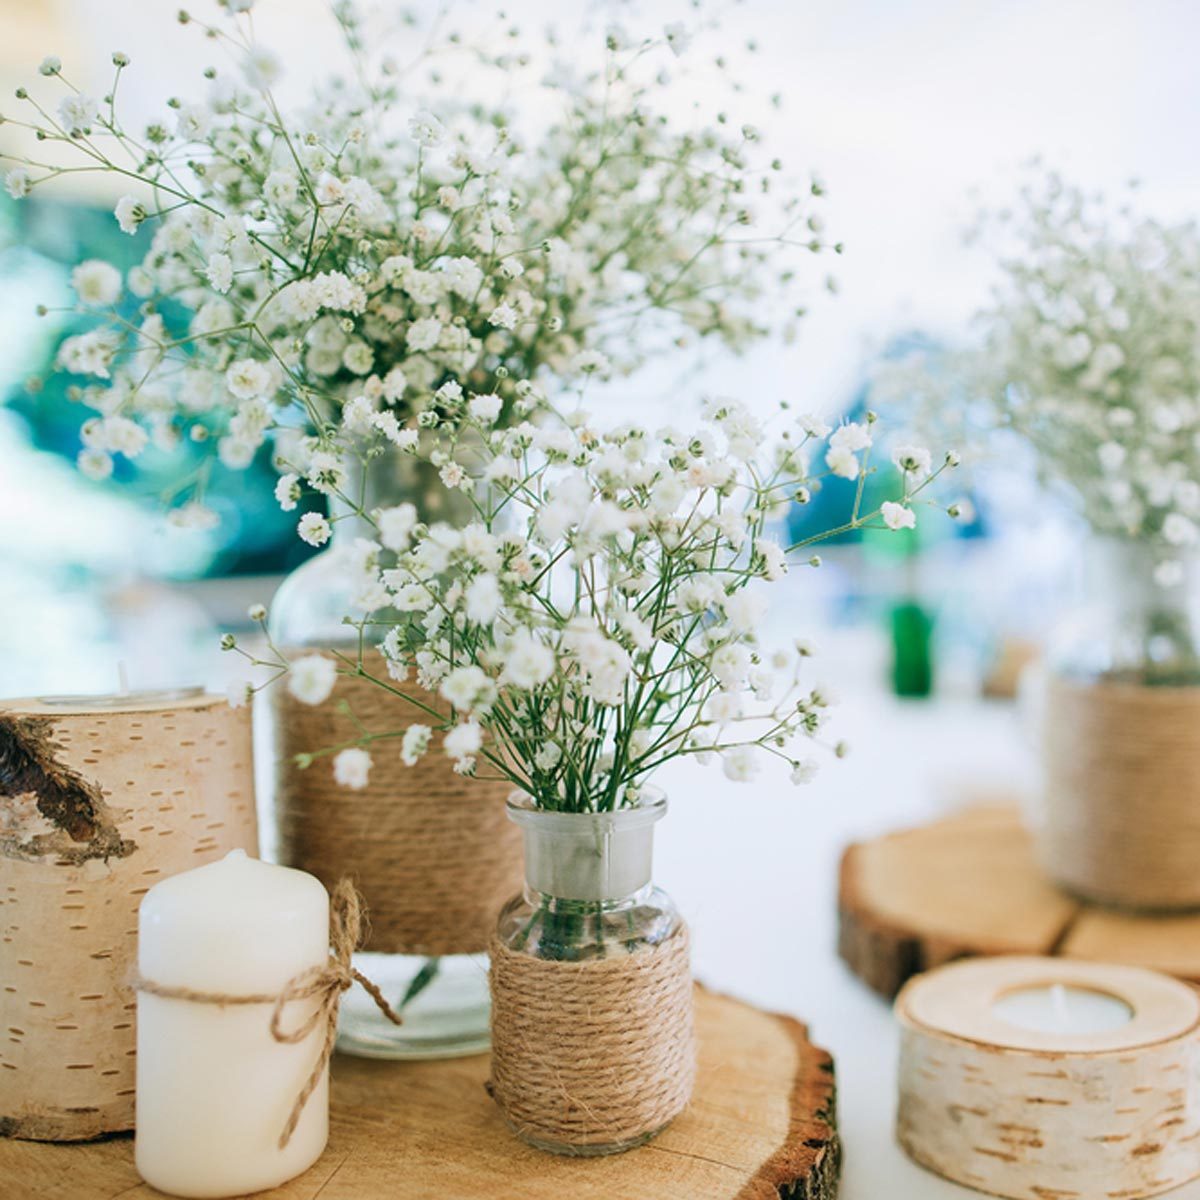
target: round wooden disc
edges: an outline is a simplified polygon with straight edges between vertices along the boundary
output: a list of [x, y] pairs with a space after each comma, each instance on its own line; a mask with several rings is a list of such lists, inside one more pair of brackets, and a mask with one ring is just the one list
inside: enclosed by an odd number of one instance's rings
[[839, 897], [839, 952], [852, 970], [878, 992], [891, 998], [912, 975], [964, 956], [1006, 954], [1047, 955], [1126, 964], [1154, 969], [1200, 983], [1200, 914], [1164, 915], [1120, 912], [1087, 905], [1056, 889], [1036, 867], [1030, 838], [1015, 806], [996, 805], [971, 809], [927, 825], [848, 847], [841, 862]]
[[[782, 1195], [828, 1200], [837, 1196], [839, 1151], [834, 1112], [834, 1077], [831, 1056], [808, 1041], [805, 1026], [788, 1017], [768, 1014], [733, 999], [698, 989], [696, 1013], [700, 1060], [696, 1093], [687, 1111], [649, 1145], [613, 1158], [566, 1159], [535, 1151], [513, 1138], [483, 1087], [489, 1067], [487, 1055], [437, 1062], [392, 1063], [338, 1056], [334, 1061], [330, 1140], [325, 1154], [309, 1171], [280, 1188], [258, 1194], [265, 1200], [313, 1200], [320, 1193], [343, 1200], [437, 1200], [559, 1200], [568, 1195], [574, 1200], [776, 1200]], [[6, 1200], [150, 1200], [161, 1194], [138, 1182], [131, 1138], [124, 1137], [90, 1144], [44, 1144], [0, 1139], [0, 1188]]]

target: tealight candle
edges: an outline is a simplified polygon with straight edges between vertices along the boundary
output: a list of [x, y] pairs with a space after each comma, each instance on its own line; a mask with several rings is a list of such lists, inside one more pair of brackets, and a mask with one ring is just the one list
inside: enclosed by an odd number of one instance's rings
[[[322, 1052], [326, 1030], [321, 1021], [296, 1044], [280, 1043], [271, 1031], [271, 1002], [221, 1004], [154, 994], [154, 990], [185, 989], [210, 996], [276, 996], [299, 975], [329, 962], [329, 898], [323, 886], [310, 874], [253, 860], [236, 850], [219, 861], [163, 881], [148, 891], [140, 907], [136, 1143], [136, 1166], [147, 1183], [172, 1195], [202, 1198], [230, 1197], [277, 1186], [308, 1168], [324, 1150], [328, 1126], [328, 1073], [326, 1067], [284, 1146], [279, 1143], [294, 1106]], [[288, 1001], [281, 1016], [284, 1029], [297, 1030], [315, 1013], [316, 1000]]]
[[1056, 983], [1048, 986], [1019, 989], [1000, 996], [992, 1006], [993, 1014], [1012, 1025], [1035, 1032], [1082, 1034], [1107, 1032], [1127, 1024], [1134, 1016], [1128, 1005], [1117, 997], [1093, 990]]
[[1137, 968], [1051, 958], [967, 959], [910, 980], [895, 1002], [901, 1031], [897, 1136], [911, 1158], [941, 1175], [981, 1191], [1026, 1200], [1041, 1196], [1120, 1196], [1128, 1200], [1153, 1195], [1200, 1175], [1200, 1109], [1189, 1103], [1200, 1061], [1200, 996], [1178, 980]]

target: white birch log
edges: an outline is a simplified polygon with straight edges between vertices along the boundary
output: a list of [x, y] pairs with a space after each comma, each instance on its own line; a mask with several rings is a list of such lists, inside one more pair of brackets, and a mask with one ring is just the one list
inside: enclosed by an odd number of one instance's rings
[[[940, 1175], [978, 1190], [1018, 1200], [1134, 1200], [1166, 1191], [1200, 1175], [1200, 1109], [1194, 1102], [1200, 1056], [1200, 999], [1189, 985], [1137, 968], [1039, 958], [974, 959], [944, 967], [908, 982], [895, 1003], [901, 1030], [897, 1137], [910, 1158]], [[1129, 1024], [1101, 1033], [1039, 1033], [1018, 1028], [992, 1014], [992, 1004], [1004, 993], [1056, 983], [1103, 992], [1123, 1000], [1134, 1012]]]
[[0, 1134], [42, 1140], [80, 1140], [132, 1127], [134, 1114], [135, 996], [130, 986], [135, 960], [138, 904], [152, 884], [172, 874], [215, 860], [235, 847], [257, 853], [249, 709], [231, 709], [223, 697], [201, 695], [167, 703], [83, 709], [19, 700], [0, 702]]

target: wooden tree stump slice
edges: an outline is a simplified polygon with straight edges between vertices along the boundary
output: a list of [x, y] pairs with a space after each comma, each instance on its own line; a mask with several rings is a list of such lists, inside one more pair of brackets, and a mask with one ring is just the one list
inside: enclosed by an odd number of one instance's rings
[[[541, 1153], [514, 1139], [484, 1088], [489, 1066], [487, 1055], [436, 1062], [387, 1062], [339, 1056], [334, 1060], [330, 1141], [324, 1155], [310, 1170], [280, 1188], [258, 1194], [268, 1200], [496, 1200], [719, 1200], [833, 1200], [838, 1190], [839, 1147], [835, 1121], [833, 1064], [829, 1054], [810, 1043], [804, 1025], [790, 1018], [763, 1012], [733, 999], [697, 989], [698, 1081], [692, 1104], [663, 1134], [645, 1147], [611, 1158], [569, 1159]], [[88, 1144], [56, 1145], [0, 1141], [0, 1191], [7, 1200], [150, 1200], [161, 1195], [138, 1180], [130, 1137]]]
[[891, 999], [910, 977], [952, 960], [968, 956], [1006, 954], [1053, 955], [1142, 966], [1200, 983], [1200, 915], [1122, 914], [1086, 904], [1056, 889], [1036, 867], [1031, 839], [1014, 805], [990, 805], [967, 810], [927, 825], [850, 846], [842, 857], [839, 888], [839, 953], [855, 973], [879, 993]]

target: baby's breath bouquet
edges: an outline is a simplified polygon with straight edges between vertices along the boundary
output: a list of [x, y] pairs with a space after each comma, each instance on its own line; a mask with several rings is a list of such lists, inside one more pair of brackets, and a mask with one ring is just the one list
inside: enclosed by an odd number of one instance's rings
[[[750, 781], [768, 756], [785, 761], [796, 784], [809, 780], [816, 765], [797, 748], [824, 728], [827, 697], [804, 680], [805, 643], [769, 654], [759, 639], [770, 593], [787, 575], [789, 553], [802, 551], [810, 568], [821, 563], [807, 548], [836, 529], [786, 549], [771, 537], [770, 525], [832, 475], [859, 480], [859, 497], [846, 527], [910, 527], [916, 518], [913, 502], [954, 457], [935, 466], [923, 447], [904, 446], [894, 454], [894, 498], [867, 512], [861, 505], [875, 420], [830, 428], [811, 416], [793, 420], [770, 449], [763, 424], [737, 402], [709, 402], [702, 422], [692, 429], [597, 425], [587, 413], [541, 406], [537, 420], [497, 429], [497, 407], [488, 395], [457, 400], [433, 457], [445, 482], [469, 499], [475, 518], [463, 527], [423, 523], [411, 503], [366, 511], [345, 497], [354, 517], [376, 533], [355, 545], [357, 608], [344, 619], [359, 631], [360, 653], [272, 661], [300, 701], [322, 704], [341, 674], [368, 678], [397, 697], [397, 727], [307, 755], [308, 762], [333, 754], [335, 775], [352, 786], [365, 785], [374, 754], [397, 754], [410, 765], [427, 753], [435, 730], [459, 773], [499, 776], [529, 795], [538, 808], [600, 813], [636, 803], [644, 783], [667, 761], [686, 756], [719, 761], [730, 780]], [[403, 685], [412, 677], [449, 705], [449, 716]]]
[[1197, 623], [1196, 551], [1200, 536], [1200, 228], [1192, 221], [1171, 224], [1142, 215], [1131, 201], [1116, 205], [1048, 175], [1027, 187], [1014, 211], [984, 221], [980, 231], [1008, 240], [1001, 281], [992, 303], [979, 314], [980, 342], [944, 356], [935, 373], [907, 370], [888, 386], [920, 395], [934, 420], [964, 415], [997, 446], [1008, 430], [1028, 443], [1045, 483], [1067, 493], [1091, 530], [1084, 605], [1055, 631], [1039, 696], [1042, 789], [1030, 812], [1038, 858], [1053, 880], [1086, 900], [1128, 908], [1187, 909], [1200, 904], [1193, 816], [1200, 804], [1200, 627]]
[[[202, 97], [172, 99], [161, 119], [134, 130], [122, 121], [119, 90], [131, 64], [117, 53], [112, 90], [102, 97], [81, 93], [58, 58], [43, 61], [41, 85], [20, 89], [4, 123], [7, 191], [16, 198], [39, 192], [61, 175], [95, 172], [129, 181], [114, 214], [124, 232], [154, 231], [145, 259], [125, 276], [105, 261], [83, 262], [73, 274], [79, 307], [101, 318], [96, 328], [65, 340], [58, 365], [79, 380], [70, 393], [97, 414], [84, 425], [80, 467], [95, 478], [111, 473], [113, 454], [138, 455], [151, 439], [167, 449], [183, 437], [207, 445], [226, 467], [246, 467], [270, 439], [279, 465], [329, 494], [329, 460], [299, 450], [296, 439], [337, 429], [380, 432], [404, 449], [420, 436], [407, 417], [454, 414], [465, 391], [486, 398], [507, 421], [528, 389], [631, 369], [665, 346], [710, 338], [738, 349], [765, 332], [764, 311], [793, 316], [780, 302], [795, 266], [780, 248], [821, 249], [820, 222], [810, 203], [820, 186], [774, 204], [772, 184], [782, 165], [763, 154], [756, 129], [719, 121], [694, 131], [662, 116], [656, 103], [688, 47], [683, 25], [639, 41], [615, 27], [595, 39], [595, 68], [581, 72], [553, 62], [554, 44], [500, 24], [484, 50], [455, 34], [435, 39], [410, 63], [396, 62], [420, 31], [377, 41], [368, 21], [344, 0], [331, 6], [353, 72], [315, 84], [310, 101], [289, 111], [275, 97], [281, 62], [253, 38], [251, 3], [229, 1], [227, 18], [211, 25], [181, 11], [179, 22], [211, 39], [229, 65], [210, 69]], [[204, 466], [180, 496], [177, 521], [202, 525], [214, 519], [204, 505]]]
[[1014, 209], [983, 215], [977, 231], [1002, 243], [1002, 276], [991, 303], [975, 316], [980, 340], [965, 348], [920, 353], [884, 372], [876, 396], [917, 400], [928, 428], [953, 431], [981, 451], [1003, 431], [1014, 433], [1031, 448], [1044, 483], [1068, 496], [1114, 561], [1103, 582], [1111, 608], [1123, 613], [1125, 647], [1110, 667], [1142, 671], [1151, 683], [1200, 680], [1196, 634], [1188, 613], [1188, 569], [1200, 539], [1200, 229], [1195, 222], [1166, 223], [1138, 213], [1131, 200], [1118, 206], [1048, 174], [1025, 187]]

